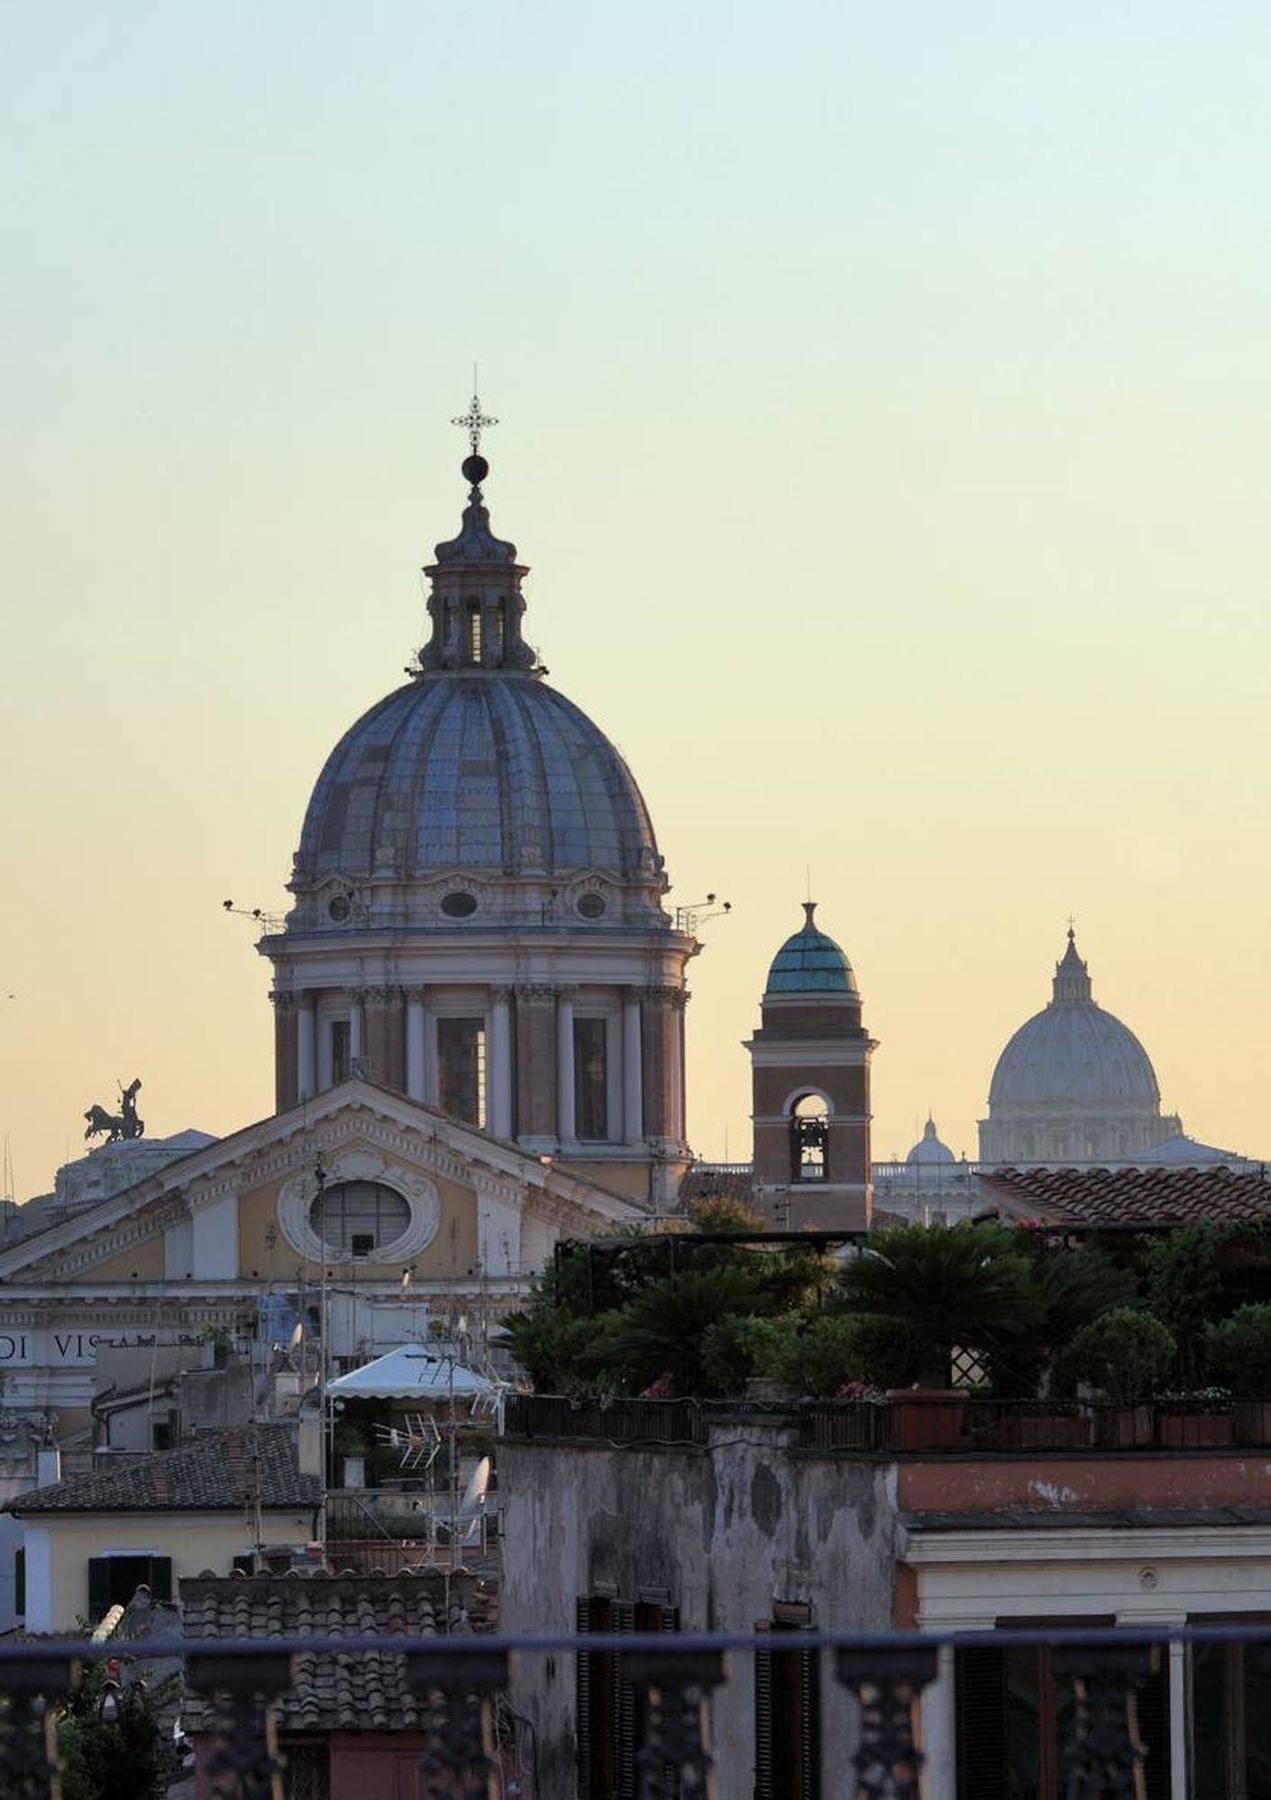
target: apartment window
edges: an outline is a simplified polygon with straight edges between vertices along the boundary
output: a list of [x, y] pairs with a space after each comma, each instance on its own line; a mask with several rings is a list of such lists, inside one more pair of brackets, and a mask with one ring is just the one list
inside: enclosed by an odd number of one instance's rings
[[351, 1031], [350, 1022], [346, 1019], [331, 1021], [330, 1028], [332, 1085], [338, 1084], [349, 1077], [351, 1070]]
[[331, 1788], [328, 1745], [325, 1739], [317, 1738], [309, 1740], [284, 1736], [281, 1746], [286, 1774], [288, 1800], [330, 1800]]
[[464, 1122], [484, 1129], [486, 1122], [486, 1044], [485, 1023], [482, 1017], [441, 1018], [437, 1022], [437, 1037], [440, 1105], [443, 1111]]
[[607, 1061], [607, 1020], [602, 1017], [581, 1017], [574, 1020], [575, 1118], [576, 1135], [581, 1140], [605, 1140], [608, 1136], [607, 1103], [608, 1070]]
[[[1075, 1704], [1073, 1679], [1062, 1671], [1062, 1652], [1044, 1646], [970, 1647], [956, 1650], [955, 1666], [959, 1800], [1062, 1800], [1066, 1793], [1063, 1747], [1070, 1740]], [[1127, 1728], [1144, 1743], [1142, 1800], [1170, 1800], [1168, 1669], [1164, 1652], [1155, 1652], [1152, 1670], [1128, 1703]], [[998, 1620], [1003, 1626], [1104, 1629], [1115, 1625], [1113, 1617], [1082, 1617]]]
[[[1191, 1777], [1188, 1790], [1195, 1800], [1271, 1800], [1271, 1646], [1264, 1644], [1193, 1644], [1191, 1652]], [[1267, 1621], [1246, 1616], [1190, 1622], [1263, 1624]]]
[[[791, 1647], [755, 1653], [755, 1800], [818, 1800], [821, 1794], [818, 1654]], [[755, 1630], [777, 1637], [809, 1630], [813, 1623], [809, 1606], [781, 1603], [775, 1605], [772, 1620], [758, 1622]]]
[[[580, 1652], [577, 1658], [576, 1709], [580, 1800], [634, 1800], [638, 1790], [637, 1756], [643, 1737], [643, 1701], [633, 1686], [620, 1680], [620, 1658], [613, 1652]], [[577, 1600], [576, 1619], [578, 1635], [591, 1633], [672, 1632], [679, 1630], [678, 1611], [662, 1595], [633, 1602], [596, 1594]], [[675, 1772], [667, 1769], [658, 1791], [671, 1800], [679, 1791]]]
[[146, 1585], [155, 1601], [170, 1601], [172, 1596], [172, 1567], [170, 1558], [162, 1557], [124, 1555], [91, 1558], [88, 1563], [88, 1615], [90, 1623], [97, 1624], [114, 1605], [128, 1606], [140, 1585]]

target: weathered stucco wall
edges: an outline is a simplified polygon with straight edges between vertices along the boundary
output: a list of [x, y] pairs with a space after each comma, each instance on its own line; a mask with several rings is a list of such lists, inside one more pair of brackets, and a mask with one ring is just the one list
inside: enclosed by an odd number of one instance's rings
[[[749, 1631], [771, 1616], [774, 1601], [815, 1602], [815, 1624], [824, 1629], [887, 1630], [892, 1624], [896, 1510], [894, 1465], [824, 1459], [790, 1453], [790, 1433], [749, 1418], [719, 1424], [708, 1448], [629, 1449], [504, 1441], [500, 1444], [500, 1488], [506, 1534], [500, 1621], [508, 1632], [534, 1634], [574, 1631], [576, 1598], [601, 1588], [633, 1601], [663, 1591], [679, 1609], [681, 1630]], [[533, 1720], [538, 1736], [541, 1793], [564, 1796], [575, 1793], [574, 1669], [571, 1657], [523, 1657], [514, 1676], [514, 1702]], [[753, 1683], [751, 1658], [738, 1655], [712, 1706], [719, 1800], [751, 1800], [753, 1789]], [[854, 1713], [840, 1689], [822, 1709], [826, 1768], [845, 1767], [854, 1747]]]

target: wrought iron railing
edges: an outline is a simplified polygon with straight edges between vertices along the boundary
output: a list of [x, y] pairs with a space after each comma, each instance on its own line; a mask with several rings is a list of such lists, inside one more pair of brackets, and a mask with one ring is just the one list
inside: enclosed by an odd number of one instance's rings
[[1271, 1449], [1271, 1398], [1160, 1399], [1133, 1405], [1071, 1400], [1005, 1400], [960, 1393], [917, 1390], [884, 1398], [721, 1402], [685, 1400], [570, 1398], [548, 1395], [511, 1395], [506, 1402], [504, 1435], [519, 1439], [580, 1440], [605, 1444], [700, 1445], [708, 1441], [711, 1423], [735, 1419], [739, 1412], [791, 1424], [803, 1449], [867, 1454], [950, 1453], [990, 1455], [1029, 1452]]
[[707, 1443], [709, 1409], [696, 1400], [572, 1398], [557, 1395], [509, 1395], [505, 1402], [504, 1435], [558, 1440], [574, 1438], [615, 1443]]
[[[792, 1652], [826, 1666], [825, 1700], [851, 1718], [851, 1773], [825, 1771], [822, 1791], [838, 1800], [915, 1800], [926, 1792], [951, 1800], [955, 1779], [947, 1772], [934, 1790], [924, 1786], [919, 1709], [925, 1691], [951, 1677], [940, 1652], [1045, 1650], [1049, 1668], [1069, 1685], [1057, 1749], [1064, 1800], [1112, 1800], [1162, 1791], [1163, 1770], [1146, 1768], [1152, 1751], [1140, 1717], [1139, 1698], [1161, 1674], [1170, 1644], [1247, 1646], [1271, 1644], [1271, 1621], [1237, 1624], [1089, 1630], [1033, 1628], [877, 1635], [798, 1632], [777, 1648], [772, 1635], [635, 1633], [544, 1636], [296, 1637], [98, 1643], [87, 1640], [12, 1641], [0, 1644], [0, 1792], [6, 1800], [58, 1800], [58, 1720], [86, 1669], [108, 1649], [121, 1660], [120, 1706], [132, 1672], [151, 1659], [183, 1658], [184, 1704], [196, 1717], [200, 1792], [212, 1800], [291, 1800], [293, 1776], [275, 1718], [280, 1703], [313, 1657], [401, 1656], [404, 1681], [418, 1699], [411, 1754], [418, 1759], [420, 1800], [494, 1800], [507, 1792], [491, 1722], [517, 1663], [522, 1695], [537, 1658], [546, 1678], [557, 1680], [561, 1657], [612, 1657], [617, 1681], [636, 1693], [641, 1726], [621, 1788], [639, 1800], [712, 1800], [721, 1769], [711, 1748], [711, 1697], [729, 1681], [750, 1681], [754, 1658]], [[399, 1776], [386, 1762], [383, 1779], [362, 1774], [360, 1800], [387, 1800]], [[314, 1726], [306, 1729], [306, 1752], [313, 1748]], [[515, 1791], [532, 1795], [532, 1776]]]

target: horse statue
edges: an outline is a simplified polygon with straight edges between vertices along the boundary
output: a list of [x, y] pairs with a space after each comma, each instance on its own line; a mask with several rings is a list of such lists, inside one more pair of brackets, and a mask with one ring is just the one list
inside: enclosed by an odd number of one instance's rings
[[141, 1079], [137, 1078], [126, 1088], [120, 1088], [120, 1114], [112, 1114], [95, 1102], [84, 1115], [87, 1123], [85, 1140], [105, 1133], [107, 1143], [137, 1139], [144, 1134], [144, 1121], [137, 1117], [136, 1096], [142, 1084]]

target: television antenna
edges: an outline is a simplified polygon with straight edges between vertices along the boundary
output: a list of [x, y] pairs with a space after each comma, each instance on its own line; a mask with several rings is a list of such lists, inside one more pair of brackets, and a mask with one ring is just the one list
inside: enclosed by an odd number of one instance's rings
[[678, 906], [675, 910], [675, 929], [690, 936], [695, 936], [702, 925], [716, 918], [729, 915], [732, 909], [730, 900], [720, 901], [714, 892], [707, 894], [703, 900]]

